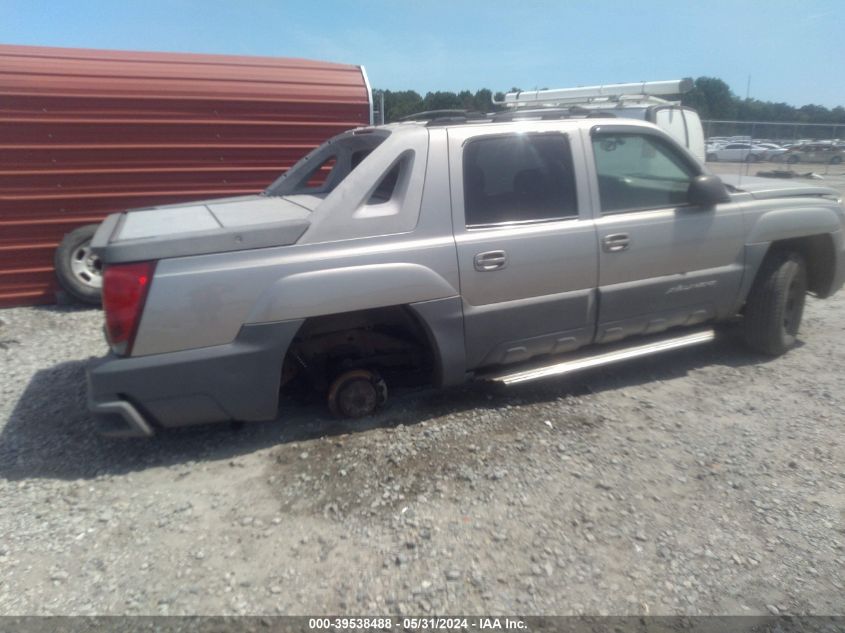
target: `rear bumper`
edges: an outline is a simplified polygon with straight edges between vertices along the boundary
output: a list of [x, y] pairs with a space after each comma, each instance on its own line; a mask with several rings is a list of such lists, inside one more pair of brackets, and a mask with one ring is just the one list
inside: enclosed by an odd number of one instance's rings
[[157, 427], [170, 427], [232, 420], [243, 421], [273, 420], [277, 416], [282, 364], [287, 349], [300, 327], [302, 320], [244, 326], [235, 340], [226, 345], [147, 356], [122, 358], [111, 354], [91, 365], [87, 372], [89, 409], [96, 419], [101, 434], [114, 437], [150, 437]]

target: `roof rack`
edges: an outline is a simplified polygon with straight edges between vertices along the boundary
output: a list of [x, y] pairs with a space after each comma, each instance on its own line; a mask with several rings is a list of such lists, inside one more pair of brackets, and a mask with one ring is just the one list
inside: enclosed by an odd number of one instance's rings
[[658, 104], [673, 103], [662, 98], [658, 95], [668, 96], [682, 94], [691, 90], [694, 84], [691, 78], [677, 80], [658, 81], [602, 85], [583, 87], [528, 91], [508, 92], [501, 101], [494, 101], [495, 104], [515, 109], [526, 107], [541, 108], [551, 108], [564, 105], [588, 107], [617, 106], [632, 102], [640, 104]]
[[483, 120], [489, 117], [481, 112], [456, 109], [443, 109], [441, 110], [434, 110], [415, 113], [403, 117], [398, 120], [402, 122], [415, 121], [425, 121], [428, 125], [465, 122], [471, 120]]
[[563, 119], [576, 117], [581, 118], [592, 118], [601, 117], [614, 118], [618, 115], [608, 110], [594, 109], [588, 109], [577, 105], [566, 108], [551, 108], [513, 109], [491, 114], [490, 119], [495, 122], [522, 120], [546, 120]]

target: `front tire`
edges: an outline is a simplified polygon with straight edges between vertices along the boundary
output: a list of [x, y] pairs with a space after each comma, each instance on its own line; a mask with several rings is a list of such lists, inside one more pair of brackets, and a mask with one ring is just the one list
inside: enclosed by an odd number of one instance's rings
[[57, 277], [63, 289], [74, 298], [84, 303], [94, 305], [100, 305], [102, 289], [102, 268], [100, 260], [91, 250], [91, 241], [99, 225], [95, 223], [79, 227], [65, 236], [55, 252], [54, 263]]
[[799, 253], [781, 251], [768, 255], [757, 275], [747, 300], [744, 319], [744, 336], [746, 343], [751, 349], [772, 356], [778, 356], [783, 354], [795, 345], [806, 301], [807, 283], [806, 264]]

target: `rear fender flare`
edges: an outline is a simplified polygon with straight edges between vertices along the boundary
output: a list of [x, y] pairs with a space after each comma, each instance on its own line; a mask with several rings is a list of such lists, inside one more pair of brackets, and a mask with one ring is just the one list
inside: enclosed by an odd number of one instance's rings
[[246, 323], [262, 323], [306, 318], [374, 308], [409, 304], [457, 296], [459, 291], [436, 272], [422, 265], [409, 263], [388, 263], [345, 267], [298, 273], [278, 279], [260, 297], [251, 311]]

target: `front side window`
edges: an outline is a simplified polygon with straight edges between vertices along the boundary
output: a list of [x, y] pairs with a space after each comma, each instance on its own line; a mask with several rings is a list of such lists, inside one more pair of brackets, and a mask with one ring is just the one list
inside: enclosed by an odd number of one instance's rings
[[659, 138], [648, 134], [602, 132], [593, 134], [592, 141], [598, 179], [601, 208], [603, 213], [611, 213], [677, 206], [687, 203], [687, 192], [692, 178], [696, 175], [696, 171], [683, 155]]
[[523, 223], [576, 217], [578, 213], [571, 151], [566, 137], [559, 133], [543, 134], [516, 134], [483, 138], [470, 141], [464, 150], [463, 163], [465, 217], [467, 226], [474, 227], [507, 223]]

